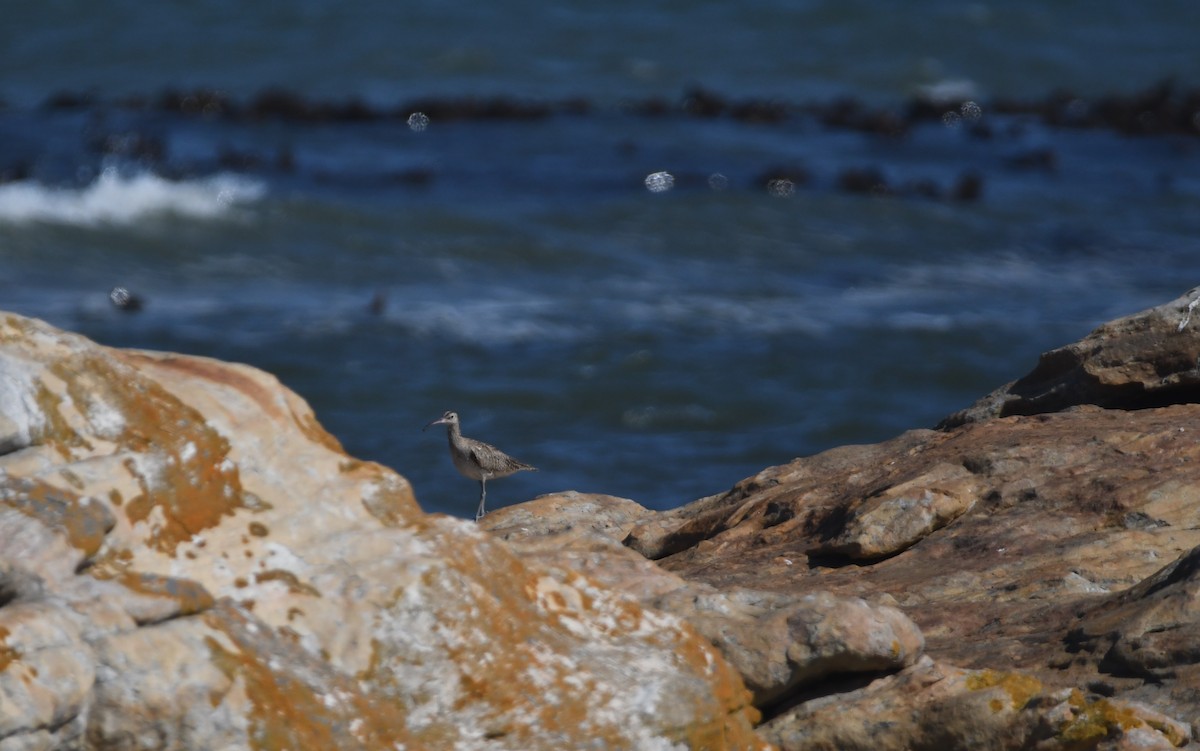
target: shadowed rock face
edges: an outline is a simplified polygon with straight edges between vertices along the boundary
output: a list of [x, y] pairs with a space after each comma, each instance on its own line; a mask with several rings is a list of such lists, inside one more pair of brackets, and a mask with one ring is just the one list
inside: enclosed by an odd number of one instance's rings
[[387, 468], [347, 457], [299, 398], [268, 375], [252, 368], [183, 356], [108, 349], [30, 319], [0, 314], [0, 748], [179, 749], [218, 748], [366, 749], [477, 748], [767, 748], [750, 728], [756, 714], [740, 678], [714, 647], [674, 615], [653, 610], [576, 572], [543, 568], [465, 522], [421, 514], [407, 481]]

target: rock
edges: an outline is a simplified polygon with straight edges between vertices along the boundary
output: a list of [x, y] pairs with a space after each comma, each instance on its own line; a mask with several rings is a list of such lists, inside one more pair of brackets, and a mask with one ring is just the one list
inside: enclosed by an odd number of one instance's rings
[[527, 541], [553, 536], [557, 541], [564, 532], [573, 537], [589, 537], [596, 534], [618, 541], [624, 538], [636, 522], [651, 516], [653, 512], [632, 500], [597, 494], [584, 494], [573, 490], [541, 496], [533, 501], [501, 508], [480, 519], [480, 528], [489, 531], [501, 539], [519, 539]]
[[813, 554], [845, 555], [853, 559], [868, 560], [881, 558], [899, 553], [960, 516], [972, 508], [978, 499], [978, 486], [972, 473], [960, 464], [943, 463], [931, 467], [929, 472], [906, 482], [895, 485], [851, 508], [849, 517], [838, 534], [830, 540], [814, 548]]
[[765, 709], [778, 700], [831, 676], [893, 672], [914, 663], [922, 654], [925, 640], [913, 622], [896, 608], [869, 604], [860, 598], [839, 598], [823, 591], [796, 597], [743, 589], [719, 592], [691, 586], [678, 589], [651, 602], [657, 608], [681, 616], [718, 647], [754, 692], [756, 705]]
[[763, 471], [720, 494], [659, 514], [623, 498], [566, 492], [496, 511], [478, 525], [421, 514], [407, 482], [386, 468], [348, 458], [299, 398], [254, 368], [174, 355], [112, 350], [15, 315], [0, 317], [0, 716], [0, 749], [63, 748], [768, 748], [768, 740], [784, 749], [1166, 749], [1190, 744], [1200, 698], [1200, 416], [1195, 371], [1200, 289], [1170, 304], [1103, 326], [1083, 341], [1046, 354], [1036, 371], [932, 430], [913, 430], [879, 444], [839, 448]]
[[[717, 647], [754, 693], [754, 705], [763, 709], [788, 694], [835, 674], [872, 674], [898, 670], [914, 663], [923, 651], [923, 637], [914, 623], [894, 607], [820, 593], [793, 595], [737, 588], [721, 591], [701, 583], [691, 582], [667, 571], [619, 543], [636, 520], [654, 513], [628, 500], [572, 493], [560, 494], [505, 508], [484, 518], [481, 526], [502, 537], [525, 559], [559, 571], [561, 576], [578, 571], [610, 588], [634, 596], [643, 606], [680, 617]], [[564, 501], [573, 507], [559, 512]]]
[[387, 468], [347, 457], [297, 396], [254, 368], [186, 356], [108, 349], [33, 320], [0, 314], [0, 688], [0, 748], [326, 748], [353, 749], [767, 748], [750, 728], [757, 715], [740, 678], [714, 647], [674, 615], [652, 609], [576, 571], [544, 566], [463, 521], [421, 514], [407, 481]]
[[1033, 372], [994, 391], [970, 407], [946, 418], [938, 427], [944, 429], [989, 418], [1060, 411], [1074, 405], [1089, 404], [1118, 409], [1138, 409], [1184, 403], [1200, 403], [1200, 286], [1170, 302], [1102, 325], [1079, 342], [1044, 353]]
[[1138, 748], [1171, 749], [1189, 744], [1192, 732], [1185, 725], [1137, 703], [1115, 701], [1074, 690], [1048, 691], [1039, 679], [1016, 672], [989, 670], [965, 670], [924, 658], [917, 664], [897, 674], [878, 679], [864, 688], [807, 702], [770, 720], [763, 728], [763, 735], [787, 751], [906, 751], [910, 749], [971, 749], [999, 751]]
[[[1101, 668], [1112, 674], [1136, 677], [1155, 682], [1186, 677], [1185, 683], [1200, 687], [1200, 630], [1195, 627], [1200, 621], [1200, 547], [1196, 547], [1129, 590], [1104, 598], [1100, 603], [1090, 606], [1079, 619], [1079, 625], [1067, 636], [1068, 652], [1098, 659]], [[1195, 696], [1200, 701], [1200, 690]]]
[[[1038, 682], [1043, 704], [1061, 707], [1071, 690], [1111, 700], [1107, 705], [1087, 698], [1087, 707], [1143, 706], [1185, 722], [1200, 716], [1200, 611], [1195, 607], [1200, 551], [1200, 370], [1200, 287], [1170, 303], [1102, 326], [1081, 342], [1046, 354], [1036, 371], [933, 430], [912, 430], [883, 443], [839, 448], [764, 470], [727, 491], [635, 522], [625, 540], [627, 546], [680, 577], [691, 589], [703, 585], [725, 594], [744, 590], [792, 599], [811, 594], [894, 604], [920, 628], [926, 652], [936, 665], [956, 670], [1013, 672]], [[842, 686], [861, 687], [853, 676], [840, 667], [826, 675], [827, 689], [798, 683], [761, 705], [769, 719], [790, 703], [804, 708], [828, 693], [831, 717]], [[966, 735], [950, 743], [927, 727], [895, 747], [971, 748]], [[1152, 730], [1126, 735], [1104, 731], [1104, 743], [1129, 746]], [[730, 657], [762, 699], [752, 664]], [[860, 731], [869, 739], [870, 712], [862, 713]], [[796, 721], [814, 732], [817, 715]]]

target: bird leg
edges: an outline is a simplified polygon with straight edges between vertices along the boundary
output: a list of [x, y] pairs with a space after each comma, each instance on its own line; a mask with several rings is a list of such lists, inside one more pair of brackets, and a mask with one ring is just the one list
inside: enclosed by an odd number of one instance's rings
[[486, 513], [485, 509], [486, 491], [486, 479], [480, 479], [481, 491], [481, 496], [475, 519], [477, 523]]

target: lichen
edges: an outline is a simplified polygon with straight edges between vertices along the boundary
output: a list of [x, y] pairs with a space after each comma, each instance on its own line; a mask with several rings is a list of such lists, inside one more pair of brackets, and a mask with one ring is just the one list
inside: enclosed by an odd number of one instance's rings
[[[143, 492], [122, 505], [128, 518], [134, 524], [147, 519], [155, 508], [162, 510], [162, 523], [152, 526], [147, 544], [172, 555], [176, 545], [242, 507], [239, 474], [225, 471], [229, 442], [208, 426], [201, 415], [152, 380], [139, 375], [97, 347], [50, 361], [36, 386], [36, 401], [44, 422], [38, 440], [56, 450], [65, 460], [74, 461], [98, 450], [87, 438], [93, 424], [89, 410], [102, 409], [103, 438], [131, 457], [123, 463]], [[68, 468], [59, 473], [65, 482], [80, 490], [84, 483]], [[110, 494], [115, 508], [122, 504]]]
[[9, 665], [15, 661], [19, 660], [21, 656], [21, 652], [15, 648], [7, 644], [7, 639], [10, 635], [10, 631], [5, 626], [0, 626], [0, 672], [6, 670]]
[[[1042, 692], [1043, 684], [1037, 679], [1024, 674], [991, 670], [986, 669], [972, 673], [965, 678], [965, 685], [969, 690], [978, 691], [998, 687], [1006, 692], [1010, 700], [1010, 708], [1014, 711], [1019, 711], [1025, 707], [1033, 697]], [[994, 711], [1002, 711], [1005, 707], [994, 700], [989, 704]]]
[[[230, 638], [226, 644], [211, 635], [205, 639], [213, 664], [232, 682], [242, 681], [250, 704], [248, 732], [250, 747], [260, 751], [282, 751], [286, 749], [364, 749], [419, 748], [407, 734], [404, 709], [398, 701], [376, 701], [364, 695], [353, 681], [306, 656], [299, 648], [231, 608], [221, 606], [204, 617], [209, 626]], [[212, 696], [215, 708], [225, 697]]]
[[87, 557], [93, 557], [102, 546], [108, 532], [113, 528], [115, 521], [111, 513], [102, 503], [83, 503], [79, 496], [73, 492], [53, 487], [39, 480], [5, 477], [0, 483], [0, 488], [9, 491], [0, 495], [0, 502], [38, 520], [47, 526], [61, 533], [69, 544], [83, 553]]
[[1089, 700], [1077, 689], [1073, 689], [1068, 698], [1068, 703], [1074, 710], [1073, 718], [1059, 729], [1058, 736], [1067, 749], [1089, 749], [1094, 747], [1100, 740], [1128, 730], [1148, 726], [1131, 707], [1114, 703], [1104, 698]]
[[315, 586], [300, 581], [293, 572], [282, 569], [272, 569], [254, 574], [255, 583], [261, 583], [271, 581], [279, 581], [286, 585], [289, 591], [293, 593], [310, 595], [316, 597], [320, 597], [321, 593]]

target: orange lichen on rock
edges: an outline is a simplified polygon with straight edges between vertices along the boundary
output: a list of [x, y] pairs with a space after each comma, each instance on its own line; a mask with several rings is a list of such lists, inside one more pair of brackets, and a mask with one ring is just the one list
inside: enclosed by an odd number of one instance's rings
[[[39, 440], [56, 448], [65, 459], [83, 459], [103, 441], [112, 443], [111, 453], [125, 453], [124, 465], [143, 492], [123, 505], [131, 524], [148, 520], [156, 509], [162, 513], [151, 522], [148, 544], [170, 555], [179, 543], [212, 526], [242, 506], [242, 492], [236, 466], [227, 460], [230, 449], [228, 441], [206, 424], [205, 417], [167, 391], [161, 385], [114, 360], [98, 347], [46, 363], [43, 379], [38, 383], [38, 399], [44, 424]], [[52, 390], [46, 383], [56, 384], [62, 391]]]
[[0, 626], [0, 672], [6, 670], [9, 665], [21, 657], [21, 652], [7, 644], [7, 639], [10, 634], [9, 630], [3, 626]]
[[0, 504], [6, 505], [34, 518], [63, 534], [71, 546], [79, 550], [87, 557], [92, 557], [99, 551], [107, 534], [115, 524], [114, 516], [103, 503], [82, 500], [76, 493], [51, 486], [36, 478], [18, 478], [0, 474]]
[[278, 581], [284, 584], [290, 592], [320, 597], [321, 593], [311, 584], [301, 582], [295, 574], [285, 569], [272, 569], [254, 574], [255, 583], [260, 583], [272, 581]]
[[[251, 703], [248, 732], [251, 748], [272, 751], [287, 749], [380, 749], [404, 748], [410, 751], [420, 751], [424, 746], [410, 735], [406, 728], [404, 709], [399, 702], [376, 700], [362, 693], [356, 682], [334, 671], [291, 643], [232, 607], [221, 605], [205, 616], [206, 622], [230, 641], [209, 637], [205, 640], [213, 664], [234, 683], [241, 682]], [[219, 706], [224, 697], [213, 696], [214, 709]]]

